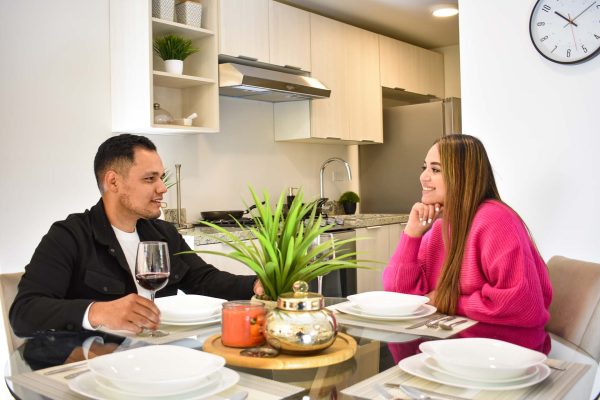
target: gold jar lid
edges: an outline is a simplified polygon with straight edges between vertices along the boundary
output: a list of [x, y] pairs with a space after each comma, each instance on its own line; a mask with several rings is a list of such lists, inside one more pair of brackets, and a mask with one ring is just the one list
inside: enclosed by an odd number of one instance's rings
[[277, 302], [277, 308], [282, 310], [295, 311], [316, 311], [322, 309], [324, 306], [324, 297], [318, 293], [308, 292], [308, 284], [303, 281], [298, 281], [294, 283], [292, 289], [295, 291], [286, 293], [280, 295]]

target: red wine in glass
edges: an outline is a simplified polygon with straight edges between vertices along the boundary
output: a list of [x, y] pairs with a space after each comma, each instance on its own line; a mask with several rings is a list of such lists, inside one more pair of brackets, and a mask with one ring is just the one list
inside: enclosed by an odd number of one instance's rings
[[165, 286], [167, 282], [169, 277], [169, 273], [144, 273], [136, 275], [136, 279], [140, 286], [147, 290], [156, 291], [161, 289]]

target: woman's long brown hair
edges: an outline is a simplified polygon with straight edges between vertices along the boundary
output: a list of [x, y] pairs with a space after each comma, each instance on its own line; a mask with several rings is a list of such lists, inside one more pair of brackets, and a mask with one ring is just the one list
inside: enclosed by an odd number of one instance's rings
[[487, 154], [483, 145], [477, 138], [467, 135], [454, 134], [442, 137], [435, 142], [438, 146], [443, 179], [446, 187], [446, 194], [443, 214], [442, 233], [446, 251], [446, 256], [437, 285], [435, 299], [435, 304], [439, 311], [451, 315], [455, 314], [458, 300], [460, 293], [459, 280], [467, 236], [475, 214], [480, 205], [484, 200], [491, 199], [501, 201]]

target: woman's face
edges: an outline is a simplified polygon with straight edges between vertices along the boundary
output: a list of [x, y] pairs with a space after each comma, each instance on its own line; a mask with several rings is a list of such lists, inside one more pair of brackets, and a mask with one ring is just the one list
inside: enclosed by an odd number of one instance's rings
[[425, 204], [439, 204], [443, 205], [445, 200], [446, 190], [442, 174], [442, 167], [440, 163], [440, 158], [437, 144], [430, 148], [426, 156], [423, 166], [423, 171], [420, 176], [420, 180], [422, 188], [422, 197], [421, 202]]

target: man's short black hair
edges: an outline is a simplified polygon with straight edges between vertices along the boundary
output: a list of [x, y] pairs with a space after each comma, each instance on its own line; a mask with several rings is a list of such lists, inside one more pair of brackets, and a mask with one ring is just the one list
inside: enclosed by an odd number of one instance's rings
[[101, 144], [99, 147], [94, 160], [94, 171], [97, 183], [101, 193], [103, 193], [102, 181], [105, 173], [111, 168], [115, 168], [117, 163], [130, 164], [134, 163], [134, 152], [136, 148], [140, 148], [151, 151], [156, 151], [156, 147], [151, 140], [143, 136], [128, 134], [122, 134], [120, 135], [111, 137]]

